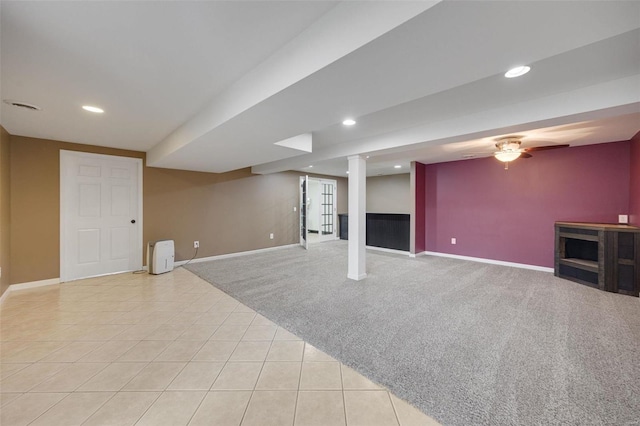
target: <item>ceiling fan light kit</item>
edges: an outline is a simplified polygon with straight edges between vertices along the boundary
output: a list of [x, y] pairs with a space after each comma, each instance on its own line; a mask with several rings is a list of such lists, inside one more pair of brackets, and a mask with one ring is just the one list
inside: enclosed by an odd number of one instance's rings
[[496, 159], [502, 162], [509, 162], [514, 160], [520, 157], [521, 153], [522, 152], [516, 151], [503, 151], [501, 152], [496, 152], [494, 155]]
[[496, 140], [496, 147], [498, 151], [494, 153], [494, 157], [498, 160], [502, 162], [508, 162], [513, 161], [521, 156], [523, 150], [520, 149], [521, 142], [519, 137], [513, 136], [507, 136], [509, 137], [500, 138]]
[[495, 146], [499, 150], [494, 153], [494, 157], [498, 160], [505, 163], [505, 170], [508, 170], [508, 163], [517, 159], [518, 158], [531, 158], [532, 156], [529, 152], [547, 150], [568, 147], [568, 144], [541, 146], [522, 149], [521, 146], [522, 141], [521, 140], [523, 136], [512, 136], [497, 138]]

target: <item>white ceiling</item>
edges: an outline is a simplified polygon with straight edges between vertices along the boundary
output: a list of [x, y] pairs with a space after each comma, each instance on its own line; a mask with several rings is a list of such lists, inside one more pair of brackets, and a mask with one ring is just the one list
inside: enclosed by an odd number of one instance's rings
[[[524, 134], [524, 146], [569, 142], [573, 146], [630, 139], [640, 128], [640, 1], [595, 2], [536, 1], [310, 2], [24, 2], [2, 1], [0, 8], [1, 97], [40, 105], [43, 111], [31, 112], [2, 104], [0, 122], [11, 134], [146, 151], [150, 166], [220, 172], [251, 166], [256, 173], [297, 170], [345, 176], [347, 155], [367, 154], [368, 175], [406, 172], [410, 161], [429, 163], [462, 159], [463, 154], [491, 155], [494, 138], [511, 133]], [[311, 153], [274, 144], [310, 132], [314, 144]], [[504, 79], [504, 71], [519, 63], [531, 65], [531, 73], [516, 79]], [[79, 108], [87, 103], [105, 108], [103, 115], [92, 115]], [[357, 119], [357, 125], [345, 128], [340, 122], [348, 116]]]

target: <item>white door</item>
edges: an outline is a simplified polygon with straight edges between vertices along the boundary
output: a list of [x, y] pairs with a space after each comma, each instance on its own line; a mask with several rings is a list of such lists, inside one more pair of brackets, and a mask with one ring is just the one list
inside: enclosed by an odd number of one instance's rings
[[308, 242], [307, 209], [307, 196], [308, 190], [307, 186], [308, 182], [308, 176], [301, 176], [300, 179], [300, 238], [300, 243], [306, 250], [308, 247]]
[[142, 159], [66, 151], [60, 150], [60, 181], [61, 225], [60, 241], [61, 245], [61, 282], [89, 277], [142, 269]]
[[337, 185], [337, 181], [334, 180], [320, 179], [320, 191], [319, 195], [320, 215], [320, 228], [318, 241], [323, 241], [335, 239], [337, 238]]

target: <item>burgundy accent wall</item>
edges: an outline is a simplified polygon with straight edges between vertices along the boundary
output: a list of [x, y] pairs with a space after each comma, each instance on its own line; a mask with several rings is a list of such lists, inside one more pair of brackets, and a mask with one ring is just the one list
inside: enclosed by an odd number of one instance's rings
[[638, 132], [630, 142], [630, 181], [629, 206], [630, 224], [637, 226], [640, 226], [640, 132]]
[[[554, 221], [572, 221], [617, 223], [618, 215], [628, 210], [629, 204], [631, 141], [620, 142], [536, 152], [533, 158], [518, 160], [509, 165], [509, 170], [504, 170], [504, 165], [493, 158], [488, 158], [427, 165], [425, 174], [426, 192], [426, 248], [431, 251], [549, 267], [553, 267], [554, 245]], [[457, 245], [451, 245], [451, 238], [457, 238]]]
[[452, 164], [450, 163], [442, 163], [440, 164], [426, 165], [425, 169], [425, 249], [428, 251], [438, 251], [437, 236], [438, 212], [438, 171], [443, 168], [445, 164]]
[[426, 234], [425, 229], [426, 225], [425, 214], [425, 208], [426, 194], [425, 189], [426, 185], [425, 174], [426, 167], [423, 163], [415, 162], [415, 195], [414, 193], [415, 200], [415, 213], [416, 217], [415, 222], [415, 253], [420, 253], [426, 250], [425, 240]]

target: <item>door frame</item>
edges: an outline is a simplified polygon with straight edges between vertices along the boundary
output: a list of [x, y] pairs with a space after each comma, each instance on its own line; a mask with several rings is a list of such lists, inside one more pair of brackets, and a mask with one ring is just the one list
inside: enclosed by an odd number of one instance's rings
[[60, 234], [59, 238], [60, 246], [60, 282], [66, 282], [68, 278], [67, 272], [65, 251], [66, 219], [65, 205], [67, 201], [65, 188], [68, 183], [65, 172], [69, 166], [68, 162], [72, 157], [79, 158], [89, 158], [107, 160], [115, 160], [129, 162], [135, 164], [137, 169], [137, 217], [136, 221], [139, 225], [136, 237], [136, 245], [135, 249], [138, 254], [135, 264], [138, 270], [142, 269], [143, 253], [143, 160], [140, 158], [101, 154], [97, 154], [81, 151], [61, 150], [59, 163], [60, 169], [59, 183], [60, 219]]
[[[308, 211], [307, 200], [309, 191], [308, 187], [308, 183], [309, 179], [308, 175], [303, 175], [305, 176], [300, 176], [299, 181], [299, 228], [298, 232], [300, 240], [300, 244], [303, 248], [308, 249]], [[304, 230], [304, 236], [303, 233], [303, 228]]]
[[[321, 229], [319, 229], [319, 237], [317, 242], [321, 242], [339, 239], [338, 230], [337, 201], [338, 203], [338, 186], [337, 179], [317, 178], [309, 178], [314, 179], [319, 182], [321, 187], [320, 198], [322, 198], [322, 184], [329, 184], [333, 186], [333, 198], [332, 202], [333, 206], [333, 210], [332, 212], [333, 216], [332, 220], [333, 224], [333, 233], [331, 234], [323, 235]], [[320, 222], [319, 227], [322, 227], [322, 216], [320, 216]]]
[[[336, 240], [340, 239], [338, 232], [338, 215], [337, 211], [338, 197], [338, 183], [337, 179], [332, 179], [309, 176], [303, 176], [306, 178], [307, 186], [307, 194], [309, 194], [309, 181], [313, 180], [319, 182], [320, 185], [329, 183], [333, 185], [334, 189], [333, 194], [333, 234], [327, 234], [326, 238], [322, 238], [322, 234], [319, 228], [319, 237], [317, 242], [323, 242], [332, 240]], [[307, 229], [308, 227], [308, 213], [307, 215]], [[322, 222], [322, 218], [320, 215], [320, 222]], [[307, 233], [307, 244], [308, 242], [308, 231]], [[319, 222], [319, 227], [323, 226]], [[303, 178], [301, 175], [301, 183]], [[308, 205], [307, 207], [307, 214], [308, 212]]]

